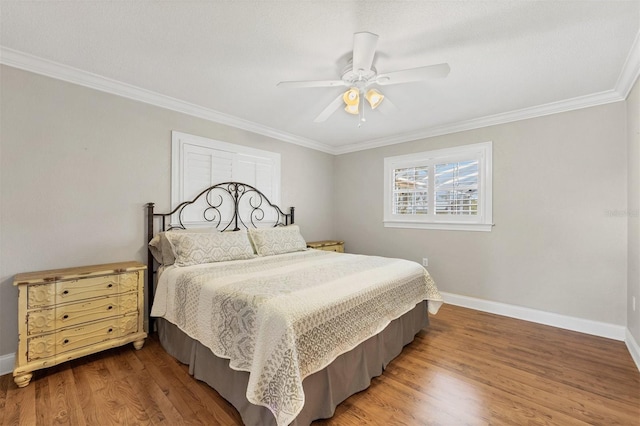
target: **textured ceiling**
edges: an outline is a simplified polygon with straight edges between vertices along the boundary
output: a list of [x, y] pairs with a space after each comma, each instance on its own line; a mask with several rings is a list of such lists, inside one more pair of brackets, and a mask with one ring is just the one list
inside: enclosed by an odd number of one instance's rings
[[[310, 141], [331, 150], [420, 135], [432, 129], [579, 98], [614, 90], [634, 45], [640, 26], [640, 1], [330, 1], [173, 1], [0, 1], [0, 46], [151, 91], [229, 116], [255, 128], [280, 133], [290, 140]], [[374, 65], [381, 73], [448, 61], [452, 70], [447, 78], [380, 88], [399, 110], [389, 116], [366, 109], [366, 123], [358, 129], [356, 117], [339, 110], [323, 123], [313, 123], [313, 119], [345, 88], [282, 89], [275, 86], [281, 80], [336, 80], [351, 56], [353, 32], [369, 31], [380, 35]]]

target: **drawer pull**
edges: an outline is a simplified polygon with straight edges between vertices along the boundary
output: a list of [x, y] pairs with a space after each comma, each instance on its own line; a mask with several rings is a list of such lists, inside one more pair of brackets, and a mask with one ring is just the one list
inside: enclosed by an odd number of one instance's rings
[[67, 314], [63, 315], [63, 319], [65, 319], [65, 320], [69, 318], [69, 316], [70, 315]]
[[109, 283], [107, 287], [109, 288], [112, 288], [113, 286], [113, 284], [111, 283], [110, 284]]
[[111, 305], [107, 307], [107, 310], [112, 310], [113, 308], [113, 306]]
[[64, 290], [62, 293], [64, 295], [66, 295], [70, 292], [68, 290]]
[[65, 339], [63, 342], [63, 344], [68, 344], [69, 343], [69, 339]]
[[108, 333], [111, 333], [113, 330], [114, 329], [110, 328], [108, 329]]

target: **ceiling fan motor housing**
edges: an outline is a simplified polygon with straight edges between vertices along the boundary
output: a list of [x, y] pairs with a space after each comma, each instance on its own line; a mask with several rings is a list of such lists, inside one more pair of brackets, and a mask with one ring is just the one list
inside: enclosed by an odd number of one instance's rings
[[341, 79], [345, 84], [346, 86], [355, 87], [362, 91], [364, 89], [371, 84], [376, 82], [377, 71], [374, 66], [367, 70], [354, 70], [351, 61], [342, 71]]

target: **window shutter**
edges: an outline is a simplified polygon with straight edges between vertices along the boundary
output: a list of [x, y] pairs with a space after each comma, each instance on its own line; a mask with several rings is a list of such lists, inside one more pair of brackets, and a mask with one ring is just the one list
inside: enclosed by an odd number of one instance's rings
[[450, 214], [453, 215], [478, 215], [478, 160], [471, 160], [451, 163], [439, 164], [435, 164], [435, 214], [440, 215]]
[[393, 208], [394, 214], [429, 214], [429, 166], [420, 166], [418, 167], [400, 168], [394, 170], [394, 197]]
[[384, 227], [486, 231], [490, 231], [492, 226], [492, 142], [482, 143], [384, 158]]
[[[206, 188], [219, 183], [234, 181], [250, 185], [258, 189], [272, 202], [277, 205], [280, 201], [280, 154], [176, 132], [172, 132], [172, 208], [184, 201], [190, 201]], [[182, 220], [183, 224], [192, 226], [205, 225], [209, 223], [201, 216], [207, 205], [207, 200], [199, 198], [194, 208], [186, 209]], [[221, 212], [224, 218], [229, 217], [233, 207], [227, 202], [222, 205]], [[273, 212], [265, 210], [265, 214], [270, 215], [263, 218], [262, 223], [268, 223], [275, 220]], [[241, 218], [246, 221], [250, 220], [250, 208], [239, 208], [246, 216]], [[249, 195], [242, 200], [246, 207], [252, 201]], [[172, 224], [178, 224], [177, 218], [172, 218]], [[214, 204], [218, 200], [211, 200]]]

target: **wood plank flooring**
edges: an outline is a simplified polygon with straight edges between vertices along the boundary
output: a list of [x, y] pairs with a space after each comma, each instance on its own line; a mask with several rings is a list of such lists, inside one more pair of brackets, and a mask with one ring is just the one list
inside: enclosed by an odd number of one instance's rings
[[[604, 425], [640, 425], [640, 375], [624, 343], [448, 305], [444, 305], [438, 315], [431, 317], [431, 325], [421, 332], [389, 366], [383, 375], [373, 380], [370, 388], [351, 397], [340, 405], [331, 419], [314, 422], [314, 426], [325, 425]], [[182, 424], [241, 425], [241, 420], [236, 410], [209, 387], [189, 376], [186, 368], [164, 352], [154, 336], [138, 352], [131, 345], [106, 351], [35, 373], [31, 385], [19, 390], [10, 375], [0, 376], [0, 425], [104, 425], [121, 424], [176, 425]]]

